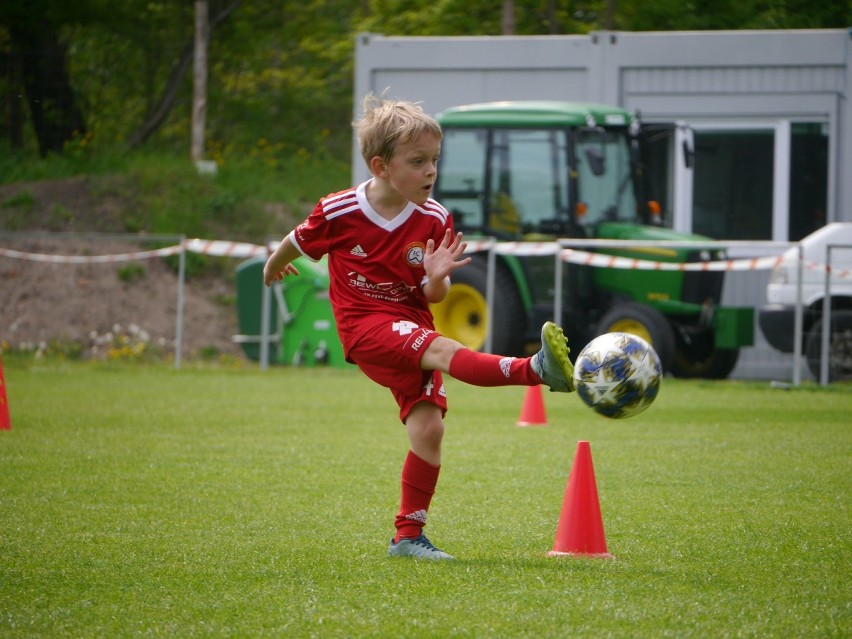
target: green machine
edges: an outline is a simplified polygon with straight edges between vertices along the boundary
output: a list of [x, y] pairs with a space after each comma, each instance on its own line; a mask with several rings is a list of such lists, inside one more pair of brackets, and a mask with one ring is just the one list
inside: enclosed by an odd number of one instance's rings
[[[603, 248], [592, 251], [637, 259], [679, 263], [705, 263], [725, 259], [724, 251], [705, 245], [711, 238], [677, 232], [662, 225], [661, 206], [650, 196], [654, 186], [650, 167], [661, 163], [653, 151], [665, 137], [658, 125], [644, 125], [625, 109], [601, 104], [526, 101], [473, 104], [448, 109], [436, 115], [444, 130], [435, 198], [453, 212], [456, 229], [465, 232], [466, 238], [489, 237], [508, 242], [553, 242], [559, 239], [644, 241], [645, 245], [620, 250]], [[648, 271], [569, 264], [563, 266], [562, 318], [554, 318], [554, 263], [552, 257], [501, 255], [496, 259], [494, 317], [489, 317], [486, 296], [487, 254], [472, 254], [473, 263], [455, 272], [447, 299], [432, 308], [437, 330], [475, 350], [483, 349], [490, 326], [493, 352], [517, 356], [537, 347], [542, 322], [550, 318], [562, 323], [574, 346], [573, 353], [598, 334], [615, 331], [633, 332], [654, 344], [666, 370], [680, 377], [726, 378], [736, 365], [740, 348], [753, 344], [753, 307], [728, 307], [721, 304], [724, 273], [701, 269]], [[683, 160], [688, 167], [691, 152], [683, 152]]]
[[[345, 361], [328, 295], [329, 279], [326, 260], [315, 262], [299, 257], [294, 263], [301, 275], [288, 277], [270, 287], [269, 322], [270, 344], [269, 361], [287, 365], [304, 366], [349, 366]], [[249, 259], [239, 264], [236, 270], [237, 311], [240, 334], [236, 337], [247, 357], [256, 361], [260, 359], [262, 326], [261, 328], [264, 288], [263, 281], [263, 268], [267, 258], [258, 257]]]

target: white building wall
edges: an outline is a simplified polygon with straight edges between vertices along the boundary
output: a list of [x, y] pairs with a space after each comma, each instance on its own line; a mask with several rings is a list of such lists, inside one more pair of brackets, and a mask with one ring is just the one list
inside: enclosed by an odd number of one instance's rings
[[[601, 102], [639, 111], [646, 122], [683, 122], [698, 126], [703, 124], [766, 125], [794, 122], [825, 122], [829, 132], [828, 221], [852, 221], [852, 74], [852, 31], [834, 30], [641, 33], [599, 32], [581, 36], [496, 37], [390, 37], [361, 33], [356, 44], [355, 111], [360, 112], [360, 100], [369, 92], [380, 93], [388, 88], [390, 96], [420, 102], [428, 114], [461, 104], [499, 100], [547, 99]], [[733, 377], [792, 379], [792, 356], [773, 351], [755, 325], [755, 347], [743, 349]], [[722, 303], [730, 305], [762, 305], [768, 273], [728, 278]], [[353, 180], [358, 183], [369, 176], [353, 139]], [[805, 366], [802, 378], [810, 378]]]
[[[374, 34], [360, 34], [356, 48], [355, 92], [356, 114], [364, 95], [389, 89], [392, 96], [419, 102], [432, 115], [453, 105], [494, 100], [544, 99], [592, 101], [613, 104], [640, 111], [645, 121], [726, 122], [825, 121], [831, 134], [828, 221], [852, 221], [852, 109], [848, 93], [852, 88], [852, 44], [848, 30], [835, 30], [636, 33], [599, 32], [581, 36], [491, 37], [386, 37]], [[368, 173], [353, 142], [353, 179], [363, 180]]]

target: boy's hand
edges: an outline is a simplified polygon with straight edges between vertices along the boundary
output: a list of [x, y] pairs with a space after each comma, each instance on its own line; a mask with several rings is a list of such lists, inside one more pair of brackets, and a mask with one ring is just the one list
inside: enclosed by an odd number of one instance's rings
[[464, 235], [460, 232], [453, 237], [452, 233], [448, 228], [440, 244], [436, 247], [434, 240], [430, 238], [427, 242], [424, 260], [424, 269], [428, 279], [439, 281], [449, 276], [454, 270], [470, 263], [472, 258], [468, 257], [462, 258], [467, 245], [462, 239]]
[[283, 280], [284, 277], [288, 275], [299, 275], [299, 271], [293, 264], [289, 263], [282, 268], [276, 268], [271, 264], [272, 260], [270, 259], [264, 267], [264, 282], [266, 286], [270, 286], [273, 282]]

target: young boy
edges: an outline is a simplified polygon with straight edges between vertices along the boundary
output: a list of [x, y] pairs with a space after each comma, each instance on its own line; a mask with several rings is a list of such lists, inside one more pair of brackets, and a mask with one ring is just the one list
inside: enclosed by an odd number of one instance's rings
[[357, 364], [368, 377], [391, 390], [400, 408], [399, 416], [407, 431], [410, 447], [402, 469], [400, 510], [395, 519], [396, 532], [387, 554], [439, 560], [454, 558], [431, 544], [422, 531], [438, 478], [447, 401], [442, 374], [476, 386], [533, 385], [545, 384], [555, 391], [573, 392], [572, 367], [562, 329], [548, 321], [542, 328], [542, 349], [531, 358], [516, 358], [475, 352], [436, 332], [428, 305], [442, 301], [448, 293], [451, 273], [469, 263], [461, 233], [454, 233], [452, 214], [429, 196], [436, 179], [442, 132], [437, 122], [416, 105], [369, 95], [364, 101], [364, 115], [354, 123], [363, 156], [373, 177], [359, 186], [322, 198], [307, 219], [288, 234], [270, 257], [263, 271], [266, 286], [288, 275], [299, 275], [291, 262], [302, 254], [316, 261], [327, 254], [330, 278], [329, 294], [346, 360]]

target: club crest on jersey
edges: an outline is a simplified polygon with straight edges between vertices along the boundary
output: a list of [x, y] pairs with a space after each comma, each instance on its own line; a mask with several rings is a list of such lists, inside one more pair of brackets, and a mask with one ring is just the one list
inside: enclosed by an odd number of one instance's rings
[[420, 242], [413, 242], [408, 245], [405, 250], [405, 259], [409, 266], [416, 268], [422, 268], [425, 254], [425, 245]]

